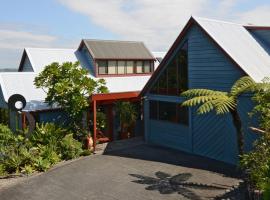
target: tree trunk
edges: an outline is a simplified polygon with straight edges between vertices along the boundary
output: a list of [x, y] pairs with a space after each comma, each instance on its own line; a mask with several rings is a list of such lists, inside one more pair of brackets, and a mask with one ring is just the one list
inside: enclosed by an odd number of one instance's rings
[[244, 153], [244, 134], [242, 128], [242, 123], [238, 112], [235, 108], [235, 110], [230, 110], [231, 115], [232, 115], [234, 127], [235, 127], [237, 133], [237, 137], [238, 151], [239, 155], [243, 155]]

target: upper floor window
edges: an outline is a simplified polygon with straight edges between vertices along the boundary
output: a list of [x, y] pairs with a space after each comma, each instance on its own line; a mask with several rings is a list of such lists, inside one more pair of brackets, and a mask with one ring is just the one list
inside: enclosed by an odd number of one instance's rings
[[107, 61], [99, 61], [98, 64], [98, 73], [101, 74], [108, 74], [108, 70]]
[[188, 55], [187, 42], [186, 42], [179, 51], [176, 55], [168, 64], [162, 73], [156, 81], [152, 87], [150, 93], [154, 94], [167, 95], [174, 95], [178, 96], [179, 95], [184, 91], [188, 89]]
[[100, 60], [98, 61], [97, 62], [98, 73], [99, 75], [103, 75], [128, 74], [136, 74], [151, 73], [153, 70], [153, 62], [149, 61], [130, 61], [118, 60], [120, 61], [112, 60]]

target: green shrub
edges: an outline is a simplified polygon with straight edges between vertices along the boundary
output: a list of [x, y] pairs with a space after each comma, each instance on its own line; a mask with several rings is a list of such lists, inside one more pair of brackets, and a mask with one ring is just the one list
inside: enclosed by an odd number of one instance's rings
[[66, 159], [64, 160], [75, 158], [81, 155], [82, 151], [82, 144], [73, 138], [73, 134], [72, 134], [66, 129], [57, 126], [51, 123], [37, 125], [37, 129], [27, 138], [25, 133], [22, 131], [20, 131], [15, 134], [11, 132], [9, 128], [0, 124], [0, 176], [9, 173], [18, 173], [31, 174], [34, 170], [41, 171], [45, 171], [55, 164], [61, 161], [61, 159]]
[[92, 151], [89, 149], [84, 149], [80, 155], [83, 156], [88, 156], [92, 154]]
[[48, 145], [47, 146], [43, 146], [40, 148], [41, 150], [40, 156], [44, 159], [48, 160], [51, 164], [55, 164], [61, 161], [61, 159], [59, 155], [56, 151], [57, 147], [56, 146]]
[[270, 183], [268, 183], [265, 188], [264, 192], [263, 193], [263, 200], [269, 200], [270, 198]]
[[51, 164], [49, 160], [48, 159], [44, 159], [41, 157], [40, 157], [36, 159], [34, 165], [35, 168], [39, 171], [46, 171], [50, 168]]
[[2, 124], [0, 124], [0, 147], [3, 146], [7, 145], [11, 143], [14, 143], [16, 140], [16, 135], [14, 135], [14, 133], [6, 126]]
[[82, 144], [76, 140], [74, 139], [72, 134], [67, 134], [62, 140], [60, 146], [61, 144], [61, 148], [62, 158], [66, 160], [78, 157], [82, 152]]
[[33, 173], [34, 171], [33, 167], [30, 165], [26, 165], [23, 167], [21, 167], [21, 172], [28, 175]]
[[30, 135], [29, 140], [35, 145], [39, 144], [46, 145], [50, 144], [51, 145], [57, 145], [57, 144], [68, 132], [67, 130], [57, 126], [55, 124], [51, 123], [47, 123], [45, 124], [37, 124], [35, 131]]
[[266, 186], [270, 183], [270, 134], [265, 134], [257, 140], [254, 144], [254, 150], [248, 153], [243, 155], [240, 162], [242, 168], [246, 169], [251, 183], [253, 185], [257, 188], [256, 189], [264, 190]]
[[22, 158], [17, 154], [15, 152], [11, 152], [6, 158], [3, 163], [6, 171], [9, 173], [18, 173], [20, 172], [20, 168], [23, 162]]
[[5, 167], [5, 166], [2, 162], [0, 165], [0, 176], [6, 176], [7, 174]]

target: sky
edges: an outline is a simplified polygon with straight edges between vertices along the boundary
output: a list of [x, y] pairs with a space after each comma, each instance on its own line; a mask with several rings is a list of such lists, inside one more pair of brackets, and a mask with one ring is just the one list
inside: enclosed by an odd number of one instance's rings
[[22, 0], [0, 0], [0, 68], [17, 68], [21, 58], [24, 47], [55, 48], [77, 48], [82, 38], [95, 39], [130, 40], [143, 41], [151, 51], [167, 51], [191, 15], [202, 17], [247, 24], [266, 25], [270, 26], [270, 0], [159, 0]]

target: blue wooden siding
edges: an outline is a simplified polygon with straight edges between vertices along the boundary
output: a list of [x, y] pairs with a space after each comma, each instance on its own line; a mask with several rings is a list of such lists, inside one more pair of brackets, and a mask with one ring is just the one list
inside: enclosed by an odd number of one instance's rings
[[267, 51], [269, 55], [270, 53], [270, 30], [251, 30], [249, 31], [252, 35], [257, 41], [266, 51], [266, 53]]
[[[147, 93], [144, 109], [145, 117], [145, 126], [146, 140], [150, 143], [156, 144], [190, 152], [229, 163], [235, 164], [237, 161], [237, 153], [236, 134], [232, 122], [231, 115], [216, 116], [214, 112], [206, 115], [197, 115], [194, 109], [190, 109], [190, 123], [189, 127], [160, 121], [149, 120], [149, 105], [148, 100], [154, 100], [176, 102], [181, 102], [184, 100], [179, 97], [155, 95]], [[234, 82], [242, 76], [245, 75], [243, 71], [233, 64], [216, 45], [198, 26], [192, 26], [183, 40], [188, 40], [188, 70], [189, 88], [207, 88], [217, 90], [229, 91]], [[246, 128], [249, 120], [247, 112], [252, 109], [252, 103], [249, 97], [245, 97], [240, 101], [239, 112]], [[253, 134], [245, 128], [248, 146], [245, 148], [249, 149], [251, 144], [255, 138]], [[156, 80], [152, 82], [152, 86], [159, 77], [158, 75]], [[179, 44], [179, 48], [183, 44]]]
[[62, 111], [50, 111], [46, 112], [40, 112], [39, 115], [39, 122], [42, 123], [46, 123], [51, 122], [61, 125], [68, 123], [68, 118], [67, 114]]
[[8, 106], [4, 98], [3, 91], [2, 92], [2, 88], [0, 85], [0, 107], [3, 108], [8, 108]]
[[27, 72], [33, 72], [33, 68], [28, 56], [26, 55], [22, 66], [22, 70], [20, 71]]
[[244, 96], [239, 98], [239, 102], [240, 102], [238, 106], [238, 110], [243, 123], [243, 129], [245, 133], [245, 149], [246, 151], [250, 151], [252, 148], [254, 141], [255, 140], [257, 139], [259, 135], [258, 134], [253, 132], [250, 128], [251, 126], [256, 127], [258, 127], [259, 124], [258, 119], [256, 116], [252, 115], [252, 116], [250, 115], [254, 106], [254, 102], [252, 101], [251, 96]]
[[22, 127], [22, 115], [17, 112], [13, 111], [10, 111], [9, 114], [9, 126], [12, 131], [20, 130]]
[[87, 48], [84, 44], [80, 51], [82, 54], [84, 58], [85, 62], [85, 67], [83, 64], [83, 67], [89, 70], [91, 74], [94, 74], [95, 70], [95, 66], [94, 61]]

